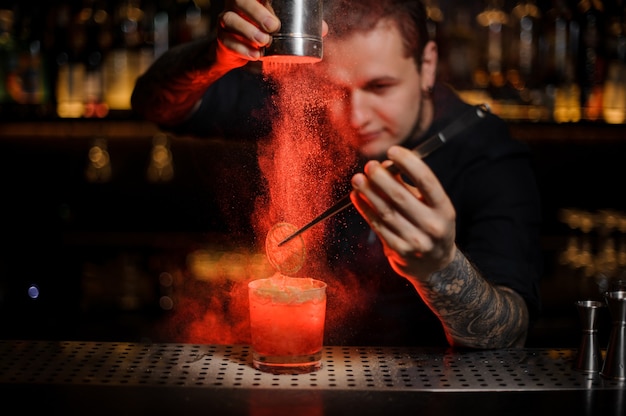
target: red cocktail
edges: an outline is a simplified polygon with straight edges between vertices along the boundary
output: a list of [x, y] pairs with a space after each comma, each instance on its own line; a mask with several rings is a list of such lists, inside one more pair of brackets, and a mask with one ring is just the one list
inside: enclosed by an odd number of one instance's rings
[[276, 374], [286, 373], [290, 374], [305, 373], [318, 370], [321, 366], [321, 361], [326, 305], [326, 286], [324, 282], [308, 278], [295, 278], [278, 274], [271, 278], [255, 280], [249, 283], [250, 321], [254, 368]]

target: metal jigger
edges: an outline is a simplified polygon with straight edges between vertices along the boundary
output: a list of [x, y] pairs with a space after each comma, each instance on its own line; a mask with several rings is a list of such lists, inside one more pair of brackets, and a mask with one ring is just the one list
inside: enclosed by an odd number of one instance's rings
[[608, 307], [612, 322], [612, 326], [608, 346], [604, 363], [600, 374], [605, 378], [617, 380], [626, 380], [626, 290], [619, 290], [608, 292], [604, 295]]
[[597, 332], [597, 320], [599, 312], [605, 306], [602, 302], [587, 300], [585, 301], [577, 301], [575, 304], [579, 313], [582, 329], [582, 339], [578, 351], [576, 363], [576, 369], [588, 373], [596, 373], [599, 369], [601, 357], [601, 352], [598, 345]]

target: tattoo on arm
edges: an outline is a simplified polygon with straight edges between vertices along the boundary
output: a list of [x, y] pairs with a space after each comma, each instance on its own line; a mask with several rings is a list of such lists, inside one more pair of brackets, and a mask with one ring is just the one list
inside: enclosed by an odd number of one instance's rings
[[480, 348], [522, 347], [524, 343], [528, 324], [528, 312], [525, 302], [520, 295], [508, 288], [494, 285], [485, 280], [458, 249], [453, 262], [446, 268], [432, 275], [426, 283], [422, 283], [418, 289], [425, 301], [442, 322], [449, 342], [453, 345]]

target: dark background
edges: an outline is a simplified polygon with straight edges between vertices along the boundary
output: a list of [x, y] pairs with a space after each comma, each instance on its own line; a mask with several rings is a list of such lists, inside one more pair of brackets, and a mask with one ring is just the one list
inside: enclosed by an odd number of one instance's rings
[[[241, 253], [256, 244], [249, 222], [258, 180], [253, 144], [245, 140], [232, 141], [169, 136], [175, 176], [169, 181], [154, 183], [147, 179], [146, 172], [157, 127], [140, 120], [129, 111], [112, 112], [104, 119], [60, 119], [54, 114], [55, 96], [51, 88], [49, 101], [35, 105], [2, 104], [0, 115], [0, 335], [3, 339], [136, 340], [177, 341], [181, 338], [158, 331], [174, 312], [189, 280], [210, 289], [211, 283], [200, 279], [195, 270], [198, 250], [222, 256]], [[529, 346], [577, 346], [580, 327], [573, 302], [589, 298], [600, 299], [602, 290], [622, 277], [622, 266], [607, 271], [597, 266], [592, 272], [560, 261], [570, 238], [589, 239], [591, 258], [597, 258], [607, 240], [619, 246], [625, 230], [602, 231], [602, 210], [626, 213], [626, 196], [623, 190], [626, 127], [594, 120], [557, 124], [551, 121], [509, 120], [513, 136], [528, 143], [534, 155], [538, 183], [543, 199], [544, 222], [542, 239], [545, 267], [542, 289], [544, 314], [532, 329]], [[111, 159], [111, 179], [101, 183], [87, 180], [88, 151], [97, 138], [105, 139]], [[567, 227], [562, 218], [563, 209], [578, 209], [596, 222], [588, 233]], [[190, 2], [141, 2], [170, 10], [172, 26]], [[2, 2], [1, 6], [46, 10], [64, 2]], [[481, 10], [487, 4], [439, 1], [445, 16], [454, 16], [455, 6]], [[603, 343], [608, 338], [608, 316], [602, 317], [600, 337]], [[604, 2], [607, 9], [625, 11], [620, 2]], [[212, 2], [211, 23], [222, 2]], [[541, 9], [547, 12], [553, 2], [537, 2]], [[442, 59], [442, 76], [453, 82]], [[161, 303], [165, 297], [174, 304], [174, 310]], [[443, 42], [441, 56], [445, 57], [450, 45]], [[44, 32], [45, 38], [54, 41], [53, 33]], [[503, 7], [510, 9], [516, 2], [504, 2]], [[172, 33], [171, 45], [181, 40]], [[71, 2], [79, 10], [84, 2]], [[568, 2], [574, 10], [577, 2]]]

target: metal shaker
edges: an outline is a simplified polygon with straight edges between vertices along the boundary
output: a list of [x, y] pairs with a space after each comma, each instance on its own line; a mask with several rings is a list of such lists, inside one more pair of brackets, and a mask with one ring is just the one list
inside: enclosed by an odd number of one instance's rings
[[612, 324], [608, 347], [602, 369], [600, 373], [605, 378], [617, 380], [626, 380], [626, 290], [606, 292], [604, 296], [611, 316]]
[[598, 301], [584, 300], [586, 301], [577, 301], [575, 304], [579, 313], [582, 330], [582, 337], [578, 351], [576, 363], [576, 369], [588, 373], [595, 373], [599, 370], [601, 361], [601, 351], [598, 344], [597, 333], [597, 324], [599, 312], [606, 305]]
[[278, 32], [272, 34], [271, 44], [265, 47], [264, 54], [262, 58], [263, 62], [295, 63], [312, 63], [320, 61], [323, 53], [322, 36], [323, 0], [270, 0], [269, 4], [281, 22], [281, 27]]

